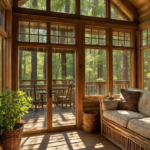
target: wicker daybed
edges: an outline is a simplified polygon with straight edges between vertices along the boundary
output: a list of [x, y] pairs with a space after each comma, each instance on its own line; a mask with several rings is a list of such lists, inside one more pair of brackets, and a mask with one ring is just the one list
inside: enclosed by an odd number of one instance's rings
[[101, 100], [101, 128], [101, 134], [104, 136], [119, 147], [124, 150], [149, 150], [150, 148], [150, 92], [138, 89], [130, 88], [127, 90], [134, 91], [140, 91], [141, 93], [138, 103], [138, 112], [134, 112], [126, 110], [116, 110], [118, 109], [119, 101], [121, 100]]

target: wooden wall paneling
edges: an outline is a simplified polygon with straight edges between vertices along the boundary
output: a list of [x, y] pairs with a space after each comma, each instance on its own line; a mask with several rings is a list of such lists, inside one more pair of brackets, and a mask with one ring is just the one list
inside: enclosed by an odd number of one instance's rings
[[52, 95], [50, 98], [50, 91], [52, 91], [52, 47], [47, 47], [47, 94], [48, 92], [47, 97], [47, 128], [50, 132], [52, 129]]
[[109, 49], [107, 51], [107, 60], [106, 58], [107, 62], [107, 94], [109, 94], [109, 91], [113, 90], [113, 58], [112, 60], [113, 56], [113, 52], [112, 41], [112, 33], [113, 31], [111, 27], [107, 33], [108, 40], [107, 38], [107, 40]]
[[77, 27], [77, 29], [78, 37], [81, 37], [79, 38], [77, 38], [77, 42], [78, 46], [76, 56], [76, 63], [77, 61], [76, 66], [77, 64], [76, 69], [76, 74], [77, 86], [76, 84], [77, 90], [77, 95], [76, 99], [77, 101], [76, 105], [77, 113], [77, 129], [82, 129], [82, 120], [83, 104], [82, 99], [84, 96], [84, 90], [85, 84], [84, 86], [85, 80], [85, 56], [84, 43], [83, 36], [84, 38], [84, 26], [81, 24], [80, 23]]

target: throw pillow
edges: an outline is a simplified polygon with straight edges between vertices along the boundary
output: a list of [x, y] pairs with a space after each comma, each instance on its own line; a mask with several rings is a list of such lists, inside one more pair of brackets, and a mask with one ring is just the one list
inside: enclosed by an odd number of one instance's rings
[[119, 107], [120, 110], [129, 110], [137, 112], [138, 110], [137, 108], [138, 102], [141, 92], [134, 91], [124, 90], [126, 89], [121, 89], [120, 91], [121, 93]]

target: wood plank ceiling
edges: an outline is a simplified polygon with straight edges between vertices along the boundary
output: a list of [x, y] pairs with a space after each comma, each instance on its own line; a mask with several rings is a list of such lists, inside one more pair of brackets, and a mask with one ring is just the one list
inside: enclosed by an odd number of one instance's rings
[[137, 9], [138, 19], [139, 23], [146, 22], [144, 21], [150, 20], [150, 0], [127, 0]]

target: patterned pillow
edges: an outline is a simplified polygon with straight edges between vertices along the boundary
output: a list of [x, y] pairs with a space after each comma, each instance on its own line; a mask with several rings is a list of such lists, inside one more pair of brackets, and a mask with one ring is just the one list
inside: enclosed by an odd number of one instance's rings
[[137, 91], [139, 92], [135, 91], [131, 91], [123, 89], [120, 90], [121, 93], [119, 106], [119, 110], [129, 110], [133, 111], [138, 112], [138, 108], [137, 105], [138, 107], [138, 102], [141, 92]]

